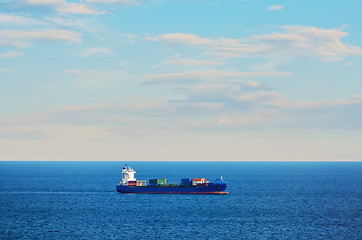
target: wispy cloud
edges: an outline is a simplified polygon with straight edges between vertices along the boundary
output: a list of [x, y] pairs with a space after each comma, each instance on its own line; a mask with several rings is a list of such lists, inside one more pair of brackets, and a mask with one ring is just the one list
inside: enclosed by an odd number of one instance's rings
[[242, 72], [232, 71], [210, 70], [206, 70], [202, 71], [188, 72], [180, 73], [158, 74], [148, 75], [146, 80], [142, 82], [147, 84], [154, 83], [193, 83], [201, 81], [207, 81], [214, 80], [223, 81], [227, 79], [231, 80], [248, 78], [249, 77], [272, 76], [287, 76], [291, 74], [288, 72], [278, 72], [274, 71], [262, 72], [263, 71], [257, 72]]
[[5, 25], [21, 25], [25, 26], [34, 25], [43, 25], [44, 23], [36, 19], [31, 18], [12, 14], [8, 14], [0, 13], [0, 24]]
[[10, 51], [8, 52], [7, 52], [0, 54], [0, 58], [14, 58], [19, 57], [25, 55], [21, 52], [15, 51]]
[[124, 79], [127, 75], [125, 72], [119, 70], [117, 71], [110, 71], [88, 70], [90, 69], [85, 70], [71, 69], [64, 72], [72, 79], [72, 83], [75, 85], [79, 85], [83, 87], [85, 86], [89, 87], [96, 86], [96, 87], [101, 86], [103, 87], [107, 85], [113, 85], [118, 83]]
[[166, 65], [185, 66], [207, 66], [218, 65], [222, 65], [223, 63], [219, 61], [207, 60], [193, 59], [187, 58], [189, 59], [185, 59], [181, 58], [177, 55], [173, 56], [172, 56], [168, 59], [164, 61], [159, 64], [155, 65], [155, 67], [161, 67]]
[[0, 73], [5, 72], [10, 72], [11, 70], [7, 68], [0, 68]]
[[282, 10], [283, 8], [283, 6], [281, 5], [273, 5], [269, 7], [268, 6], [268, 10]]
[[[127, 123], [136, 128], [146, 124], [153, 128], [170, 129], [175, 127], [188, 128], [200, 127], [213, 129], [218, 128], [258, 127], [278, 129], [299, 128], [352, 129], [361, 129], [360, 121], [362, 121], [361, 109], [362, 105], [362, 95], [357, 95], [350, 98], [333, 101], [297, 102], [281, 98], [279, 94], [271, 92], [260, 92], [248, 101], [233, 99], [226, 100], [225, 98], [211, 99], [201, 99], [193, 98], [153, 101], [140, 101], [128, 103], [93, 105], [74, 105], [59, 107], [43, 114], [32, 114], [2, 118], [0, 122], [4, 130], [8, 126], [27, 125], [31, 126], [47, 124], [69, 124], [96, 125], [100, 124], [117, 125], [121, 123]], [[145, 114], [153, 117], [144, 119]], [[168, 124], [171, 119], [172, 125]], [[350, 124], [345, 125], [346, 121]]]
[[111, 4], [115, 4], [132, 5], [138, 5], [141, 3], [137, 0], [87, 0], [87, 2], [92, 3], [96, 3]]
[[30, 31], [4, 30], [0, 31], [0, 35], [3, 37], [0, 40], [0, 45], [5, 46], [10, 46], [20, 48], [24, 48], [29, 47], [31, 42], [46, 42], [59, 41], [68, 43], [76, 43], [78, 44], [82, 42], [81, 35], [80, 33], [72, 31], [64, 30], [50, 29], [46, 29], [48, 30]]
[[123, 33], [121, 34], [122, 38], [122, 42], [125, 42], [131, 44], [135, 44], [137, 39], [139, 38], [139, 36], [134, 34], [128, 33]]
[[63, 13], [84, 14], [102, 14], [106, 12], [104, 11], [100, 11], [96, 9], [94, 9], [91, 5], [87, 4], [71, 2], [67, 2], [66, 0], [24, 0], [24, 3], [30, 5], [43, 5], [48, 6], [54, 9], [55, 11]]
[[362, 56], [362, 50], [360, 47], [348, 45], [341, 42], [341, 38], [347, 36], [348, 33], [333, 29], [322, 29], [314, 27], [300, 26], [285, 26], [286, 33], [274, 33], [258, 36], [254, 36], [243, 40], [269, 46], [267, 52], [271, 54], [276, 54], [296, 56], [309, 57], [315, 56], [325, 60], [338, 60], [348, 56]]
[[97, 26], [98, 25], [90, 20], [91, 19], [85, 18], [77, 18], [66, 16], [48, 16], [44, 18], [46, 22], [57, 27], [80, 30], [81, 31], [85, 31], [93, 34], [97, 33], [101, 31], [101, 28]]
[[82, 70], [71, 69], [73, 70], [67, 70], [66, 73], [72, 75], [83, 77], [107, 77], [111, 76], [111, 73], [107, 72], [98, 71], [92, 70], [86, 70], [80, 71]]
[[260, 56], [269, 58], [278, 57], [301, 57], [318, 58], [325, 61], [335, 61], [350, 56], [362, 56], [362, 51], [361, 47], [344, 44], [340, 39], [348, 35], [348, 33], [335, 29], [324, 29], [308, 26], [284, 26], [285, 33], [273, 33], [262, 35], [257, 35], [242, 39], [216, 38], [218, 39], [203, 38], [196, 35], [184, 33], [172, 33], [160, 35], [157, 37], [146, 37], [147, 40], [161, 42], [198, 47], [204, 49], [207, 54], [218, 57], [239, 57]]
[[56, 7], [56, 10], [59, 12], [69, 13], [80, 14], [102, 14], [106, 12], [104, 11], [100, 11], [95, 9], [90, 6], [85, 4], [71, 3], [65, 3], [67, 4], [62, 4]]
[[111, 55], [113, 52], [110, 48], [106, 47], [97, 47], [95, 48], [88, 48], [82, 51], [82, 56], [87, 57], [89, 57], [95, 55]]

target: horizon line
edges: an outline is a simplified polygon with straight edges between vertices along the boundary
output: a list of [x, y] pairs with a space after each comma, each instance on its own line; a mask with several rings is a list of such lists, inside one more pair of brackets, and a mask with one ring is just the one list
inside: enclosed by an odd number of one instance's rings
[[0, 160], [0, 162], [362, 162], [362, 160]]

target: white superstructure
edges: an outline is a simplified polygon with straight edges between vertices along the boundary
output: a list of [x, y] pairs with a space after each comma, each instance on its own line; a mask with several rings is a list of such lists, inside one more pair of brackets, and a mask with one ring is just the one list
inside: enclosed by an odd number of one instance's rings
[[132, 168], [127, 166], [127, 163], [124, 168], [122, 170], [122, 182], [121, 180], [122, 185], [127, 185], [128, 183], [128, 181], [136, 181], [136, 177], [135, 179], [134, 174], [137, 172], [132, 169]]

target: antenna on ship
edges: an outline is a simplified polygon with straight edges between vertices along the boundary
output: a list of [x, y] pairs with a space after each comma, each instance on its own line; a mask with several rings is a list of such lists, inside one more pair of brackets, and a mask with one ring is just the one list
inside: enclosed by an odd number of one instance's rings
[[221, 175], [220, 180], [223, 180], [222, 176]]

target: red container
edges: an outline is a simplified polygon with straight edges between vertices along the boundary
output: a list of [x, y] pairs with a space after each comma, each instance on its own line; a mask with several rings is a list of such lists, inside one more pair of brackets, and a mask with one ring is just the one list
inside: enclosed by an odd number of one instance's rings
[[136, 186], [137, 185], [137, 181], [128, 181], [128, 186]]

